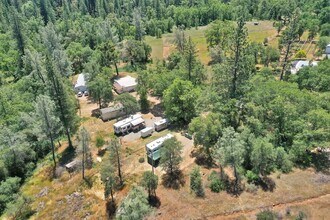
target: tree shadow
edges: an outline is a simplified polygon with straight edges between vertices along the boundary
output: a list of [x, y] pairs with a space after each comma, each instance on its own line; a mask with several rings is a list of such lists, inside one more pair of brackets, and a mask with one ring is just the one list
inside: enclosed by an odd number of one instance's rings
[[170, 174], [164, 174], [162, 177], [162, 182], [163, 186], [167, 188], [178, 189], [185, 184], [184, 176], [181, 170], [176, 170], [178, 171], [174, 171], [172, 175]]
[[260, 177], [258, 181], [257, 180], [257, 185], [259, 185], [262, 189], [264, 191], [268, 191], [273, 192], [276, 187], [276, 184], [274, 180], [269, 177], [265, 176], [264, 177]]
[[160, 198], [154, 195], [151, 195], [148, 199], [149, 204], [153, 207], [158, 208], [160, 207], [161, 203]]
[[67, 147], [62, 153], [61, 157], [59, 161], [59, 163], [62, 167], [63, 166], [72, 161], [75, 156], [75, 152], [74, 148], [70, 147]]
[[161, 103], [154, 105], [153, 108], [150, 109], [150, 112], [156, 117], [162, 117], [162, 119], [165, 115], [164, 114], [163, 104]]
[[195, 157], [195, 162], [196, 164], [205, 168], [215, 168], [217, 167], [213, 160], [211, 160], [213, 159], [204, 154], [200, 152], [196, 151], [192, 151], [190, 155], [191, 157]]
[[108, 219], [113, 219], [115, 215], [117, 208], [117, 203], [116, 205], [115, 201], [109, 200], [106, 203], [106, 210]]
[[312, 163], [316, 170], [316, 171], [321, 172], [328, 174], [330, 174], [330, 154], [329, 154], [325, 152], [320, 152], [318, 153], [312, 153]]
[[89, 189], [91, 189], [93, 186], [93, 182], [92, 177], [86, 176], [85, 175], [84, 182]]
[[244, 190], [244, 185], [242, 185], [241, 181], [238, 181], [237, 185], [235, 184], [235, 180], [231, 180], [228, 178], [223, 180], [225, 183], [226, 187], [226, 191], [227, 193], [232, 195], [235, 196], [239, 196]]

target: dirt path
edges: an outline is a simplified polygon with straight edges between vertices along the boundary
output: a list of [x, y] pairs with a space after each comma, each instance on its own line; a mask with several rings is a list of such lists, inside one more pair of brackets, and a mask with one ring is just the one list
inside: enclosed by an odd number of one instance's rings
[[297, 200], [284, 203], [273, 204], [273, 206], [269, 207], [261, 207], [247, 210], [235, 211], [231, 213], [226, 213], [217, 215], [205, 216], [209, 219], [236, 219], [241, 216], [244, 215], [253, 216], [262, 209], [268, 208], [276, 210], [282, 210], [288, 207], [289, 206], [300, 206], [308, 204], [317, 202], [321, 199], [325, 199], [326, 201], [330, 201], [330, 194], [328, 193], [326, 194], [309, 198], [305, 199]]

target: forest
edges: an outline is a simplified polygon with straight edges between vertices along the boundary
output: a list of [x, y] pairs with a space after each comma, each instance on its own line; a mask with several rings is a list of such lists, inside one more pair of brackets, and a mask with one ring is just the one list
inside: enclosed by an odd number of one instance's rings
[[[34, 198], [23, 193], [22, 189], [42, 166], [49, 167], [52, 181], [61, 181], [61, 168], [67, 155], [73, 154], [81, 159], [83, 180], [88, 185], [90, 172], [99, 173], [107, 205], [103, 208], [110, 212], [109, 218], [126, 219], [142, 219], [149, 214], [159, 199], [156, 193], [158, 182], [169, 188], [181, 188], [185, 175], [189, 179], [191, 191], [198, 197], [205, 197], [206, 185], [202, 183], [201, 169], [213, 170], [208, 179], [208, 186], [213, 193], [225, 191], [234, 196], [239, 196], [247, 188], [260, 187], [272, 191], [275, 182], [268, 176], [275, 172], [287, 174], [297, 169], [312, 169], [329, 175], [330, 119], [330, 54], [324, 55], [327, 47], [330, 43], [330, 4], [327, 0], [54, 0], [0, 0], [0, 214], [9, 219], [42, 219], [33, 203]], [[170, 120], [173, 131], [188, 132], [193, 137], [195, 163], [191, 173], [184, 172], [180, 167], [183, 145], [175, 138], [165, 142], [160, 164], [164, 174], [160, 178], [152, 172], [146, 171], [135, 181], [139, 186], [125, 180], [122, 174], [126, 170], [122, 167], [124, 155], [121, 141], [114, 136], [91, 138], [92, 133], [85, 124], [87, 119], [80, 116], [82, 108], [73, 88], [76, 77], [81, 73], [85, 73], [89, 90], [89, 99], [100, 108], [106, 107], [113, 102], [122, 102], [127, 115], [137, 112], [148, 113], [155, 109], [149, 97], [157, 98], [164, 115]], [[129, 94], [113, 95], [112, 84], [124, 71], [138, 78], [137, 99]], [[277, 35], [270, 37], [252, 41], [247, 26], [248, 21], [257, 27], [261, 21], [270, 21]], [[160, 59], [152, 56], [153, 48], [146, 39], [161, 39], [167, 33], [173, 37], [168, 55]], [[202, 62], [195, 38], [186, 34], [188, 30], [197, 30], [202, 28], [206, 43], [208, 62]], [[317, 66], [304, 67], [295, 74], [291, 74], [292, 61], [309, 59], [317, 62]], [[101, 164], [96, 164], [91, 145], [98, 147], [107, 146], [107, 152]], [[123, 199], [116, 199], [116, 193], [122, 195], [123, 188], [130, 193]], [[314, 48], [308, 51], [304, 49], [307, 44]], [[275, 215], [271, 211], [259, 215]]]

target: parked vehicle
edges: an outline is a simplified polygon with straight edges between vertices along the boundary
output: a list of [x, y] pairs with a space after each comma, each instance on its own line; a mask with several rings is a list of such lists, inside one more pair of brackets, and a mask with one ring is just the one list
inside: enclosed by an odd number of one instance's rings
[[157, 132], [162, 130], [168, 127], [168, 120], [166, 119], [162, 119], [162, 120], [155, 122], [154, 123], [155, 131], [157, 131]]
[[134, 114], [136, 115], [131, 115], [131, 116], [123, 120], [119, 121], [113, 125], [115, 134], [117, 134], [117, 135], [129, 133], [131, 131], [138, 131], [143, 128], [145, 127], [145, 122], [140, 114]]
[[141, 137], [144, 138], [152, 135], [152, 134], [154, 130], [154, 128], [152, 127], [147, 127], [141, 130]]
[[146, 150], [148, 161], [148, 163], [152, 165], [157, 164], [157, 160], [158, 162], [160, 158], [160, 150], [163, 145], [164, 141], [170, 139], [174, 137], [173, 135], [169, 133], [169, 134], [166, 135], [153, 141], [148, 144], [146, 144]]

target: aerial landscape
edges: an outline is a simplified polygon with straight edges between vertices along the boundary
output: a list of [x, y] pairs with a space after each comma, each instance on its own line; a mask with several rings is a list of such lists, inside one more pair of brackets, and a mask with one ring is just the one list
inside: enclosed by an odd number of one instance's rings
[[43, 220], [114, 219], [132, 220], [147, 219], [193, 219], [322, 220], [330, 219], [330, 0], [0, 0], [0, 219], [12, 220], [39, 219]]

